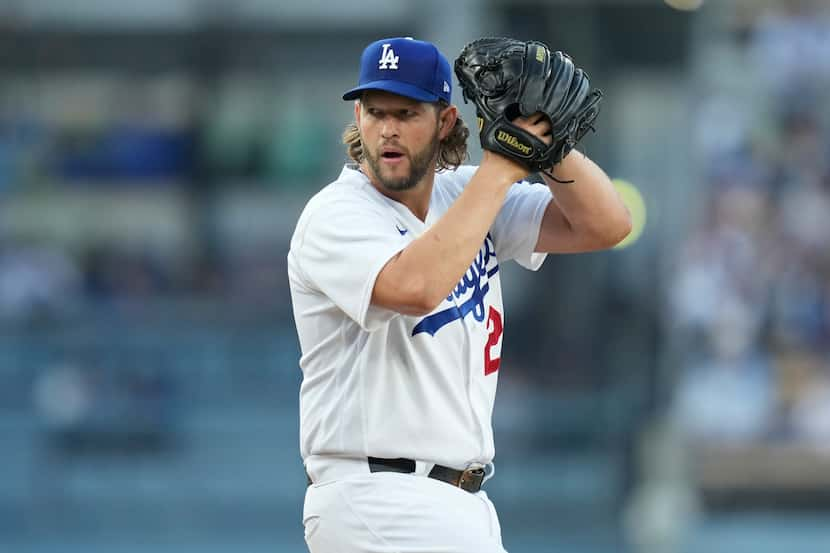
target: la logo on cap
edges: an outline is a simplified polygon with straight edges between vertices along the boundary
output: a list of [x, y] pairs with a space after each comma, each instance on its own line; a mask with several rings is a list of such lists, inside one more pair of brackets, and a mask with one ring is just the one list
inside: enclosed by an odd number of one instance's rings
[[394, 51], [389, 43], [382, 44], [383, 49], [379, 61], [379, 70], [393, 69], [397, 71], [398, 67], [399, 56], [396, 56]]
[[342, 96], [344, 100], [358, 100], [365, 91], [378, 90], [412, 99], [421, 102], [436, 102], [440, 99], [448, 103], [451, 101], [452, 81], [452, 71], [449, 63], [434, 44], [405, 37], [395, 37], [376, 40], [365, 47], [361, 55], [358, 86], [346, 91]]

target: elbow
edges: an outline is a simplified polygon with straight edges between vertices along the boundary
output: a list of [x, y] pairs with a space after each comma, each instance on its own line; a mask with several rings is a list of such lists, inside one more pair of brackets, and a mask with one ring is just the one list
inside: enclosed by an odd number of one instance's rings
[[435, 308], [437, 304], [430, 306], [430, 304], [424, 303], [418, 304], [412, 304], [407, 306], [406, 310], [402, 310], [401, 313], [407, 315], [417, 317], [423, 317], [430, 314]]
[[410, 297], [407, 307], [407, 315], [422, 317], [427, 315], [434, 311], [438, 305], [442, 302], [444, 298], [436, 298], [434, 294], [430, 294], [426, 291], [424, 291], [418, 295]]
[[607, 219], [604, 224], [594, 229], [593, 238], [595, 249], [608, 249], [614, 247], [625, 239], [630, 233], [633, 227], [632, 220], [629, 212], [626, 208], [622, 208], [618, 213]]
[[624, 240], [631, 232], [633, 228], [632, 218], [627, 208], [622, 208], [620, 215], [611, 227], [608, 234], [609, 234], [610, 243], [607, 247], [611, 247], [615, 246]]
[[426, 279], [421, 277], [417, 277], [413, 275], [409, 280], [401, 285], [398, 306], [398, 311], [405, 315], [421, 317], [429, 314], [443, 301], [443, 297], [435, 297], [438, 295], [433, 291], [431, 291]]
[[443, 301], [445, 294], [440, 294], [433, 282], [429, 271], [422, 270], [416, 267], [400, 265], [397, 259], [389, 262], [381, 271], [377, 278], [372, 293], [371, 304], [409, 316], [423, 316], [429, 314]]

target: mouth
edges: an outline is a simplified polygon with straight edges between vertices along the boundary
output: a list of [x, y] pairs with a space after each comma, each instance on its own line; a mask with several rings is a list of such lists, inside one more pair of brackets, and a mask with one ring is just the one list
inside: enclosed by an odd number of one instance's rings
[[393, 164], [398, 163], [405, 158], [405, 154], [401, 151], [394, 148], [386, 147], [381, 150], [381, 159], [388, 163]]

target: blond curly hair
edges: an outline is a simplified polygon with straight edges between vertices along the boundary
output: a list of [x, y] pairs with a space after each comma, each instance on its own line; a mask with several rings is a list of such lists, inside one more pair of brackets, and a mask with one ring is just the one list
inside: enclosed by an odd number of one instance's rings
[[[449, 169], [454, 170], [467, 159], [467, 142], [469, 135], [469, 130], [460, 116], [456, 119], [454, 127], [447, 136], [440, 142], [436, 170], [441, 171]], [[363, 147], [359, 130], [355, 122], [348, 123], [343, 132], [342, 139], [349, 157], [360, 165], [364, 160]], [[444, 109], [450, 105], [442, 99], [433, 104], [438, 112]]]

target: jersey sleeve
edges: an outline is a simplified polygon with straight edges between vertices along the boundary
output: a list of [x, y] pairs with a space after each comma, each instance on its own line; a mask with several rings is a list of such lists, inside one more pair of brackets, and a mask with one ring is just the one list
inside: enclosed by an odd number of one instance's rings
[[534, 252], [545, 210], [552, 199], [552, 193], [546, 185], [539, 183], [518, 182], [512, 185], [498, 214], [491, 230], [498, 258], [503, 261], [513, 259], [524, 267], [533, 270], [540, 268], [547, 254]]
[[296, 243], [292, 246], [300, 271], [307, 284], [329, 298], [348, 316], [355, 321], [364, 329], [370, 331], [398, 315], [394, 311], [370, 305], [373, 288], [378, 274], [388, 261], [406, 246], [407, 242], [395, 229], [394, 220], [377, 207], [360, 202], [355, 199], [342, 200], [318, 206], [308, 217], [305, 226], [296, 238]]

